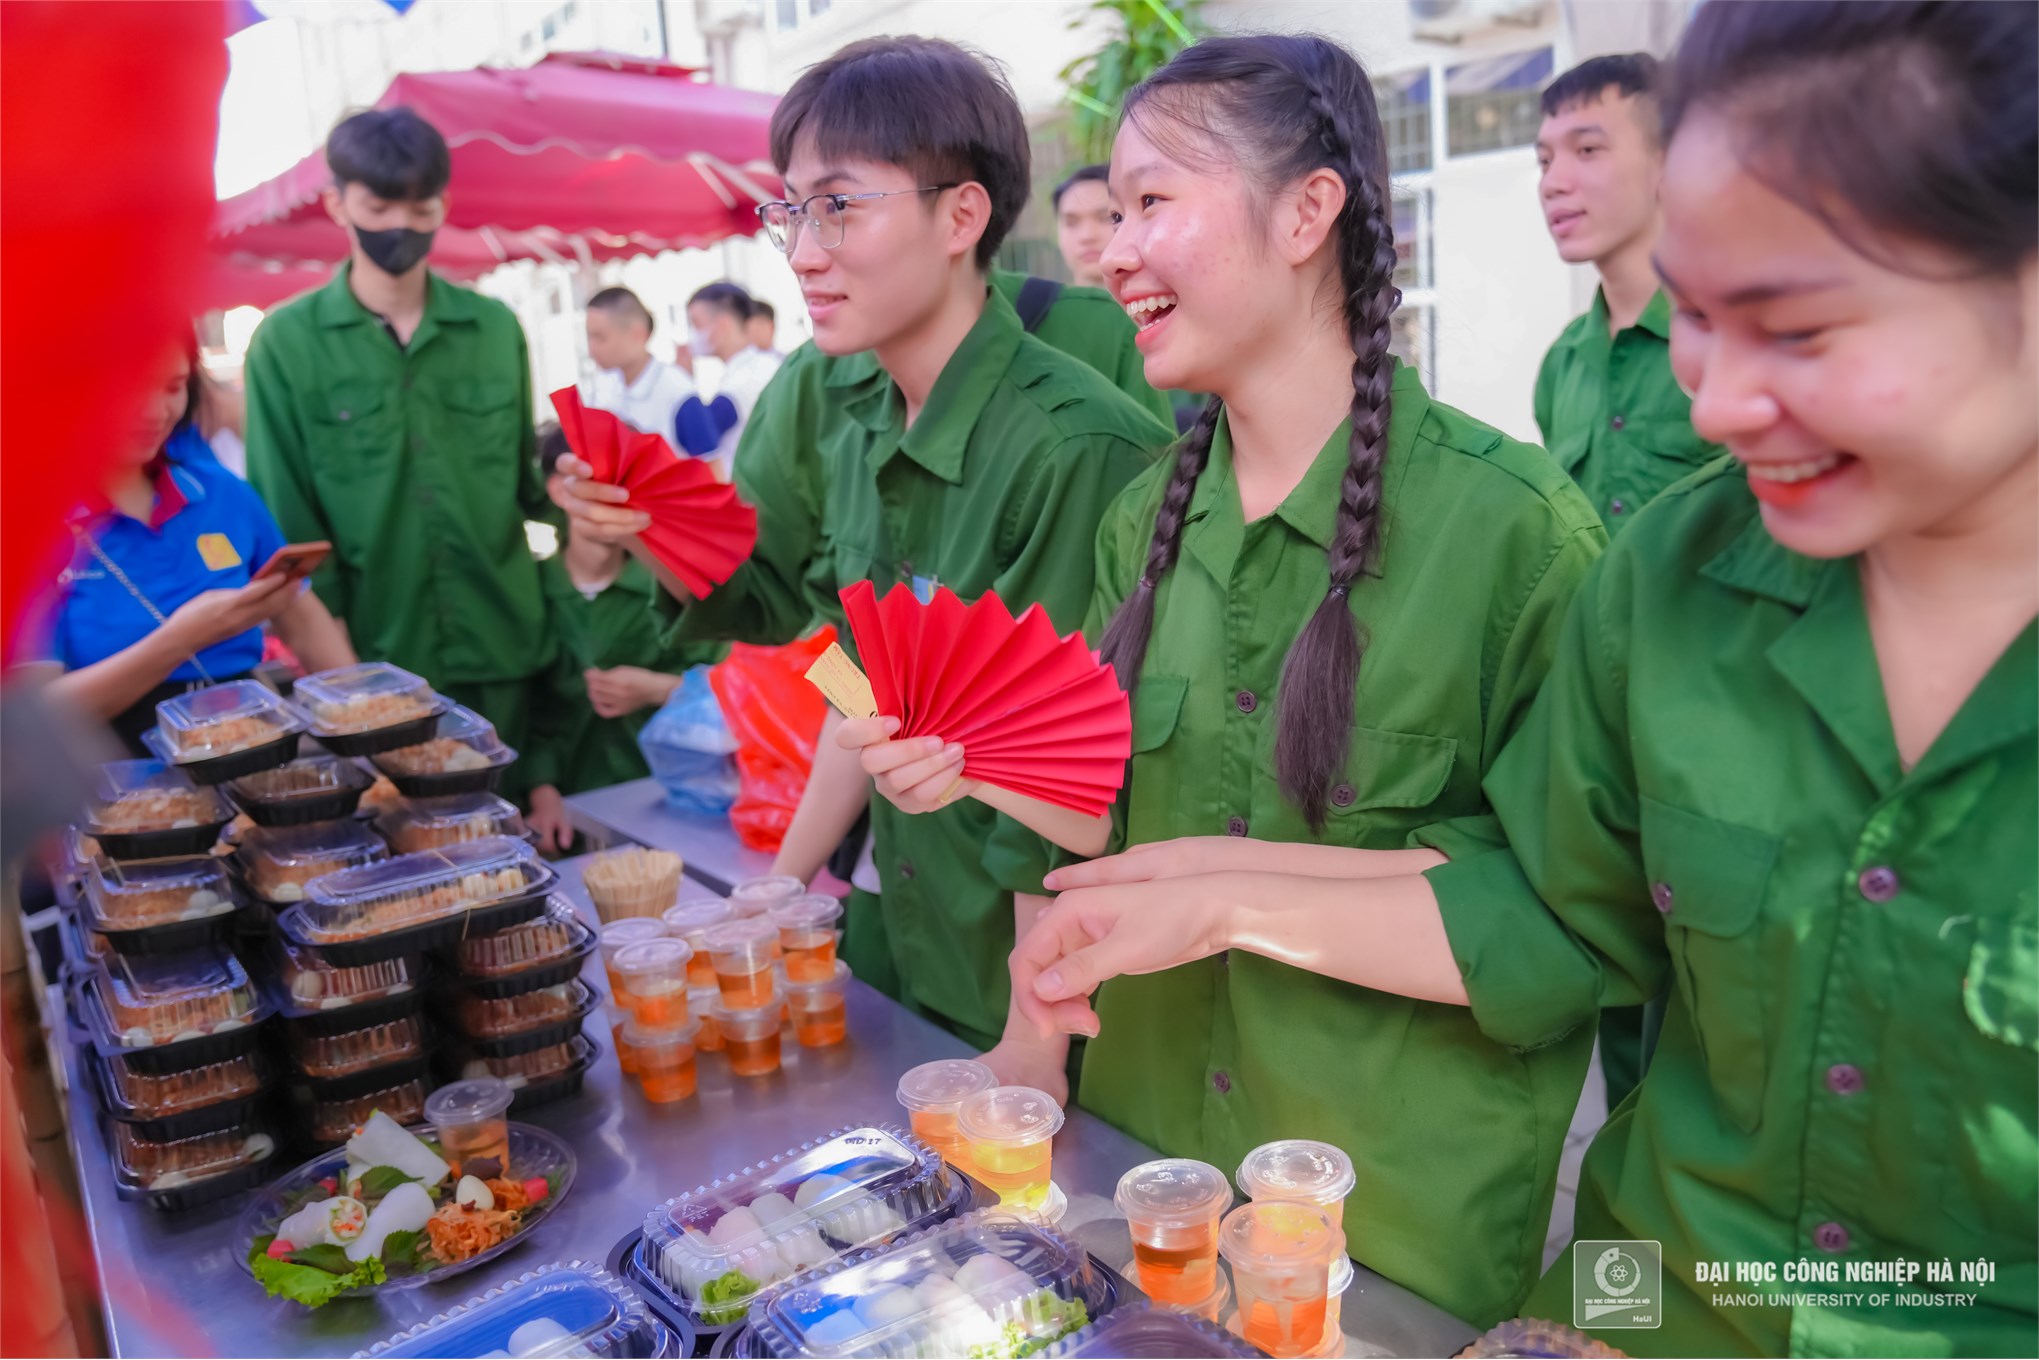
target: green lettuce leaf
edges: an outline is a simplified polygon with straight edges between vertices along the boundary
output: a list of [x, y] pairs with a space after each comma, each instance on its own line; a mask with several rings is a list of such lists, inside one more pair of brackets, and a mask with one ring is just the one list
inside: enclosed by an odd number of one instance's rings
[[405, 1230], [388, 1233], [385, 1237], [381, 1255], [383, 1266], [390, 1277], [428, 1272], [440, 1263], [430, 1250], [428, 1235], [422, 1231]]
[[383, 1165], [369, 1168], [361, 1177], [361, 1199], [365, 1202], [379, 1201], [399, 1184], [420, 1180], [420, 1178], [403, 1172], [397, 1168]]
[[[256, 1239], [251, 1247], [249, 1259], [254, 1276], [269, 1295], [288, 1299], [309, 1308], [319, 1308], [350, 1289], [383, 1283], [387, 1277], [379, 1259], [371, 1258], [357, 1264], [349, 1262], [349, 1272], [342, 1274], [292, 1260], [280, 1260], [269, 1257], [266, 1251], [274, 1235], [265, 1235]], [[324, 1250], [344, 1253], [340, 1248], [327, 1246]], [[319, 1252], [323, 1249], [313, 1248], [306, 1251]]]
[[702, 1320], [710, 1325], [721, 1326], [739, 1321], [746, 1315], [750, 1301], [760, 1289], [759, 1283], [739, 1270], [731, 1270], [704, 1285], [697, 1302]]

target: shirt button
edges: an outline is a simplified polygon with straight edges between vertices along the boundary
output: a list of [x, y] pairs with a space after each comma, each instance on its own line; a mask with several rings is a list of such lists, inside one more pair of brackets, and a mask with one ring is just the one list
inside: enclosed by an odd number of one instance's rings
[[1610, 418], [1610, 425], [1613, 430], [1620, 431], [1625, 428], [1625, 420], [1622, 415], [1616, 414]]
[[916, 875], [917, 870], [911, 861], [901, 861], [900, 866], [901, 877], [907, 880], [912, 880]]
[[1884, 903], [1893, 899], [1900, 891], [1900, 881], [1895, 871], [1889, 867], [1878, 865], [1864, 870], [1858, 877], [1858, 888], [1864, 898], [1875, 903]]
[[1615, 515], [1620, 515], [1625, 513], [1626, 507], [1625, 502], [1619, 498], [1614, 498], [1610, 503], [1610, 512]]
[[1249, 690], [1240, 690], [1235, 697], [1235, 703], [1238, 710], [1243, 714], [1252, 714], [1257, 708], [1257, 697]]
[[343, 409], [337, 412], [337, 418], [340, 422], [345, 423], [351, 421], [351, 410]]
[[1820, 1224], [1815, 1230], [1814, 1239], [1817, 1246], [1824, 1251], [1837, 1254], [1847, 1251], [1850, 1245], [1851, 1238], [1844, 1226], [1834, 1222]]
[[1661, 914], [1670, 914], [1674, 906], [1674, 891], [1667, 882], [1657, 881], [1651, 885], [1650, 894], [1652, 903]]
[[1226, 823], [1226, 831], [1229, 836], [1243, 837], [1247, 834], [1248, 824], [1244, 818], [1239, 816], [1231, 816]]
[[1330, 800], [1333, 805], [1340, 808], [1349, 808], [1356, 800], [1356, 792], [1350, 784], [1341, 783], [1334, 788], [1330, 795]]
[[1231, 1088], [1231, 1080], [1228, 1074], [1222, 1071], [1217, 1071], [1212, 1077], [1212, 1085], [1221, 1094], [1228, 1093]]
[[1864, 1086], [1864, 1078], [1860, 1069], [1853, 1064], [1833, 1064], [1826, 1073], [1826, 1081], [1829, 1088], [1835, 1094], [1846, 1096], [1859, 1092]]

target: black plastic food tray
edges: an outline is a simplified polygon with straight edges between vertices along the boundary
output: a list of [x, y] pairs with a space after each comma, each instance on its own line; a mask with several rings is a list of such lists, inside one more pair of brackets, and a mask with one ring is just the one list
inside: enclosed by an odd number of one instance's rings
[[114, 1033], [94, 990], [81, 984], [77, 1008], [93, 1047], [102, 1057], [122, 1056], [138, 1071], [150, 1074], [174, 1073], [240, 1056], [256, 1049], [271, 1011], [268, 999], [257, 990], [255, 1008], [245, 1023], [236, 1028], [157, 1045], [129, 1047], [107, 1042], [100, 1033]]
[[384, 1023], [421, 1012], [427, 995], [424, 987], [415, 980], [408, 991], [329, 1008], [306, 1008], [299, 1006], [276, 975], [272, 973], [264, 976], [260, 984], [270, 997], [276, 1013], [292, 1028], [314, 1036], [324, 1036]]
[[144, 1116], [121, 1102], [109, 1071], [110, 1061], [96, 1052], [87, 1057], [85, 1067], [89, 1071], [100, 1104], [109, 1119], [128, 1125], [139, 1137], [152, 1142], [167, 1142], [244, 1126], [268, 1103], [270, 1092], [266, 1086], [254, 1092], [166, 1116]]
[[569, 981], [579, 976], [586, 961], [599, 946], [599, 936], [576, 918], [575, 924], [583, 933], [582, 941], [565, 955], [513, 973], [482, 977], [459, 971], [456, 954], [450, 951], [443, 959], [459, 988], [484, 999], [504, 999]]
[[638, 1248], [643, 1236], [641, 1226], [626, 1233], [608, 1253], [605, 1266], [610, 1275], [630, 1285], [651, 1312], [673, 1332], [677, 1343], [673, 1348], [675, 1355], [694, 1356], [711, 1354], [710, 1346], [726, 1334], [740, 1329], [742, 1323], [706, 1330], [668, 1300], [661, 1282], [648, 1278], [640, 1265]]
[[[205, 1180], [168, 1189], [152, 1190], [131, 1182], [117, 1167], [113, 1170], [117, 1197], [130, 1202], [141, 1201], [162, 1212], [180, 1212], [217, 1202], [256, 1186], [268, 1178], [276, 1157], [273, 1153]], [[266, 1128], [252, 1131], [267, 1132]]]
[[505, 772], [519, 755], [514, 748], [504, 747], [504, 759], [483, 769], [414, 774], [399, 774], [380, 766], [378, 770], [389, 778], [400, 793], [409, 798], [429, 798], [481, 792], [496, 792]]
[[257, 825], [267, 828], [281, 828], [307, 825], [350, 818], [357, 812], [361, 797], [373, 783], [367, 781], [356, 787], [349, 787], [273, 800], [234, 797], [230, 789], [229, 798]]
[[452, 945], [469, 934], [487, 934], [529, 921], [545, 911], [547, 898], [556, 882], [558, 875], [547, 867], [542, 879], [517, 897], [489, 904], [416, 925], [343, 942], [321, 942], [310, 939], [304, 931], [302, 914], [294, 909], [277, 915], [278, 928], [297, 946], [311, 951], [336, 967], [355, 967]]
[[129, 929], [109, 928], [103, 924], [81, 919], [81, 928], [98, 930], [115, 952], [132, 957], [151, 957], [178, 954], [226, 940], [233, 932], [234, 922], [241, 912], [239, 906], [204, 917]]
[[581, 983], [582, 996], [569, 1016], [525, 1030], [499, 1037], [484, 1037], [463, 1033], [463, 1041], [479, 1056], [494, 1058], [515, 1057], [570, 1040], [579, 1031], [584, 1020], [600, 1003], [600, 995], [592, 988]]
[[428, 1030], [421, 1051], [415, 1055], [337, 1077], [316, 1077], [293, 1065], [292, 1081], [303, 1087], [316, 1100], [350, 1100], [421, 1078], [429, 1079], [432, 1059], [431, 1035]]
[[432, 738], [445, 707], [443, 702], [425, 715], [382, 728], [360, 732], [325, 734], [314, 729], [312, 735], [319, 744], [334, 755], [352, 758], [369, 756], [398, 748], [420, 744]]
[[219, 784], [288, 763], [296, 757], [302, 733], [293, 731], [264, 744], [204, 760], [174, 765], [195, 783], [205, 785]]
[[509, 1112], [516, 1114], [577, 1095], [583, 1090], [587, 1072], [603, 1051], [593, 1038], [583, 1035], [587, 1050], [585, 1057], [560, 1072], [530, 1083], [516, 1091]]
[[129, 832], [90, 832], [108, 857], [122, 861], [204, 855], [212, 849], [222, 829], [233, 819], [229, 816], [192, 826]]

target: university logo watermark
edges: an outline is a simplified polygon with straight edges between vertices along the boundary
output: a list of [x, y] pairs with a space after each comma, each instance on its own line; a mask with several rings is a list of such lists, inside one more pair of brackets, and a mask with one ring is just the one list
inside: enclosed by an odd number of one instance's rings
[[1661, 1327], [1663, 1315], [1662, 1251], [1660, 1242], [1645, 1240], [1579, 1240], [1573, 1244], [1574, 1307], [1573, 1325], [1582, 1329], [1640, 1329]]

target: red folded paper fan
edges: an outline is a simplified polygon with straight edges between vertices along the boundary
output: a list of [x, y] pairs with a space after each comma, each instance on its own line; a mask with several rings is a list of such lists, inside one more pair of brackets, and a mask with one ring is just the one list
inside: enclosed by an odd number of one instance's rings
[[1112, 669], [1096, 659], [1080, 635], [1058, 637], [1045, 611], [1033, 604], [1016, 619], [994, 592], [967, 606], [943, 587], [924, 605], [906, 585], [897, 585], [880, 600], [867, 580], [840, 592], [880, 714], [901, 719], [900, 738], [935, 735], [964, 747], [964, 776], [1092, 816], [1104, 815], [1120, 791], [1130, 750], [1130, 707]]
[[653, 523], [638, 536], [647, 548], [698, 599], [729, 579], [751, 553], [757, 540], [757, 511], [737, 498], [734, 487], [718, 481], [705, 461], [679, 457], [663, 437], [630, 428], [609, 411], [584, 407], [577, 390], [569, 387], [550, 394], [565, 436], [574, 453], [593, 467], [593, 480], [623, 486], [630, 492], [629, 506], [650, 514]]

